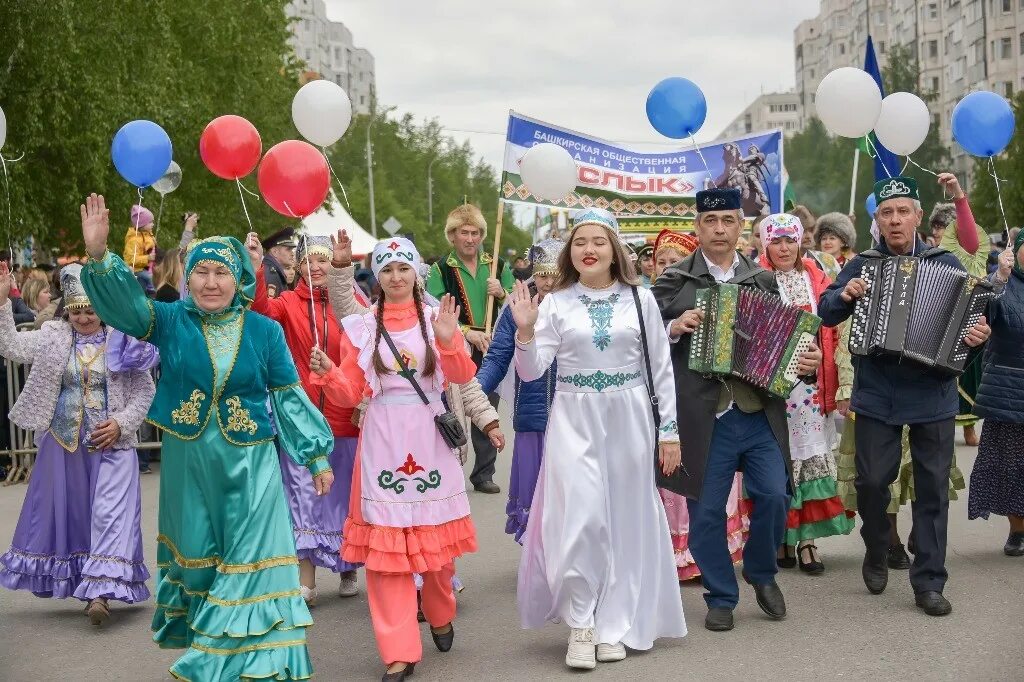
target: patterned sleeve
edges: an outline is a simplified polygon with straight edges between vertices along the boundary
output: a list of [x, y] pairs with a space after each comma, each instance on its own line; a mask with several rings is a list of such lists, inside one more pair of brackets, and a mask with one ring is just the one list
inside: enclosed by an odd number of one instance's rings
[[31, 364], [42, 349], [45, 341], [44, 333], [38, 330], [30, 331], [17, 331], [10, 298], [0, 305], [0, 355], [16, 363]]
[[123, 409], [109, 416], [119, 424], [122, 434], [132, 434], [138, 430], [146, 416], [155, 395], [155, 385], [149, 370], [132, 370], [130, 374], [128, 398], [127, 402]]
[[102, 321], [132, 337], [160, 346], [162, 342], [162, 333], [168, 314], [178, 303], [165, 303], [155, 302], [147, 298], [134, 274], [120, 258], [108, 251], [100, 261], [90, 259], [82, 271], [82, 283], [95, 310]]

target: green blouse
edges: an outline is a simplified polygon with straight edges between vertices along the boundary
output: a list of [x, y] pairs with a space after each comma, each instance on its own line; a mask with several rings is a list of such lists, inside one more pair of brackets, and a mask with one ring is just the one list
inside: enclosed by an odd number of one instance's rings
[[101, 261], [91, 261], [82, 271], [82, 282], [98, 315], [110, 326], [158, 346], [161, 357], [161, 377], [147, 421], [185, 441], [198, 439], [213, 418], [225, 440], [234, 445], [249, 446], [280, 439], [283, 449], [297, 464], [308, 467], [314, 476], [330, 468], [326, 456], [333, 448], [333, 435], [323, 415], [312, 405], [301, 385], [279, 323], [244, 309], [213, 314], [199, 313], [181, 300], [172, 303], [154, 302], [146, 297], [132, 272], [119, 257], [108, 252]]

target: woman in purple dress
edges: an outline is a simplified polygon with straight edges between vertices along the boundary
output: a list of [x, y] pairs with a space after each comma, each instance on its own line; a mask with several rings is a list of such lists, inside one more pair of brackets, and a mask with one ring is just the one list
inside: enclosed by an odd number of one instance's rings
[[151, 596], [145, 582], [150, 575], [143, 561], [139, 472], [136, 456], [137, 433], [156, 391], [149, 370], [159, 361], [155, 348], [107, 328], [93, 310], [80, 281], [81, 265], [67, 265], [62, 272], [63, 315], [36, 331], [16, 332], [10, 301], [7, 264], [0, 264], [0, 354], [12, 361], [32, 365], [23, 390], [9, 415], [12, 422], [34, 432], [39, 453], [10, 549], [0, 559], [0, 585], [13, 590], [27, 590], [40, 597], [74, 597], [87, 602], [86, 612], [92, 624], [101, 625], [109, 616], [108, 600], [137, 603]]

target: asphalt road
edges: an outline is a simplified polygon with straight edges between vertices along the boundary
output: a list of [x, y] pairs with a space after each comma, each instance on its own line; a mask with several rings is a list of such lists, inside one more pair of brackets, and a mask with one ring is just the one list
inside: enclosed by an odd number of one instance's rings
[[[791, 569], [778, 576], [788, 604], [789, 617], [783, 622], [769, 621], [757, 608], [751, 589], [744, 587], [733, 632], [712, 634], [702, 627], [705, 610], [700, 587], [688, 583], [680, 588], [691, 634], [683, 640], [662, 641], [649, 653], [632, 653], [623, 663], [603, 664], [590, 674], [566, 670], [563, 660], [568, 629], [553, 625], [541, 630], [520, 630], [515, 607], [515, 585], [519, 548], [504, 532], [504, 495], [470, 494], [479, 537], [479, 552], [458, 562], [458, 572], [468, 588], [460, 595], [456, 643], [451, 653], [438, 654], [424, 628], [425, 657], [413, 680], [574, 680], [589, 679], [788, 680], [1024, 680], [1021, 643], [1024, 639], [1024, 558], [1007, 558], [1000, 552], [1008, 530], [1004, 518], [967, 522], [965, 494], [951, 505], [948, 562], [951, 578], [945, 593], [955, 606], [951, 616], [930, 619], [915, 608], [906, 572], [894, 572], [884, 595], [870, 596], [860, 578], [862, 546], [858, 533], [820, 542], [826, 573], [813, 578]], [[151, 602], [129, 607], [113, 603], [114, 617], [101, 629], [90, 627], [78, 601], [40, 600], [27, 593], [0, 592], [0, 680], [122, 680], [138, 682], [171, 679], [167, 672], [177, 653], [157, 648], [150, 640]], [[312, 612], [317, 624], [308, 631], [310, 650], [318, 680], [379, 680], [383, 669], [378, 659], [364, 593], [348, 600], [335, 597], [336, 577], [320, 571], [321, 602]], [[154, 573], [158, 475], [143, 476], [144, 526], [150, 570]], [[5, 548], [12, 535], [26, 487], [0, 488], [0, 542]], [[976, 450], [958, 446], [960, 468], [970, 471]], [[506, 488], [510, 448], [501, 458], [497, 481]], [[899, 514], [903, 534], [910, 526], [909, 506]]]

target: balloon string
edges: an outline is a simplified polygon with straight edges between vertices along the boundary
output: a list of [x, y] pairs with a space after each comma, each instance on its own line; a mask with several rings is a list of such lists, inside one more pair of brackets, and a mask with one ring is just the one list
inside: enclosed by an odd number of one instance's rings
[[[922, 166], [912, 159], [912, 157], [908, 155], [907, 157], [907, 164], [911, 164], [921, 170], [928, 173], [937, 178], [939, 174], [927, 168]], [[943, 183], [943, 200], [948, 201], [951, 197], [947, 195], [947, 190], [945, 185]], [[904, 169], [905, 171], [906, 165], [905, 164]]]
[[[307, 270], [307, 282], [311, 295], [313, 294], [313, 289], [311, 269], [309, 254], [309, 247], [307, 235], [304, 232], [301, 237], [303, 241], [304, 258]], [[311, 321], [314, 333], [314, 341], [318, 349], [320, 349], [319, 331], [316, 321], [316, 313], [315, 296], [311, 300]], [[290, 206], [288, 209], [291, 212]]]
[[[238, 190], [241, 202], [250, 232], [254, 231], [244, 198], [242, 191], [244, 187], [238, 178], [236, 178], [236, 183]], [[247, 189], [245, 191], [251, 194], [253, 193]]]
[[350, 214], [351, 212], [351, 208], [344, 185], [335, 172], [326, 151], [326, 147], [321, 147], [326, 161], [330, 171], [333, 176], [338, 183], [342, 191], [346, 206]]
[[714, 181], [714, 178], [712, 174], [705, 158], [693, 135], [692, 131], [690, 134], [690, 138], [695, 150], [696, 151], [704, 166], [709, 178], [713, 185]]
[[[879, 158], [880, 154], [874, 144], [871, 138], [871, 134], [865, 135], [865, 137], [869, 145], [874, 152], [873, 158]], [[887, 176], [891, 179], [892, 177], [886, 165], [883, 160], [881, 164]]]
[[1, 154], [0, 156], [0, 166], [2, 166], [4, 178], [4, 187], [6, 196], [8, 220], [7, 221], [7, 246], [10, 256], [10, 262], [12, 269], [14, 264], [13, 239], [12, 214], [12, 206], [9, 189], [9, 181], [7, 168], [6, 164], [7, 162]]
[[162, 192], [160, 195], [160, 200], [154, 233], [154, 238], [158, 244], [158, 239], [160, 222], [162, 214], [162, 209], [164, 201], [165, 196]]
[[[133, 243], [133, 252], [131, 267], [134, 273], [138, 250], [139, 219], [141, 211], [136, 211], [133, 219], [136, 238]], [[138, 205], [141, 209], [143, 206], [143, 192], [141, 188], [137, 188], [138, 198]]]
[[240, 180], [236, 178], [236, 183], [238, 183], [239, 187], [246, 192], [252, 196], [256, 198], [256, 200], [261, 201], [261, 196], [257, 193], [250, 190], [241, 183]]
[[1003, 218], [1004, 226], [1004, 240], [1009, 242], [1009, 231], [1008, 224], [1001, 194], [1001, 189], [1000, 184], [1002, 181], [997, 174], [993, 156], [989, 156], [989, 162], [990, 174], [995, 181], [997, 193], [997, 198], [1001, 216]]

